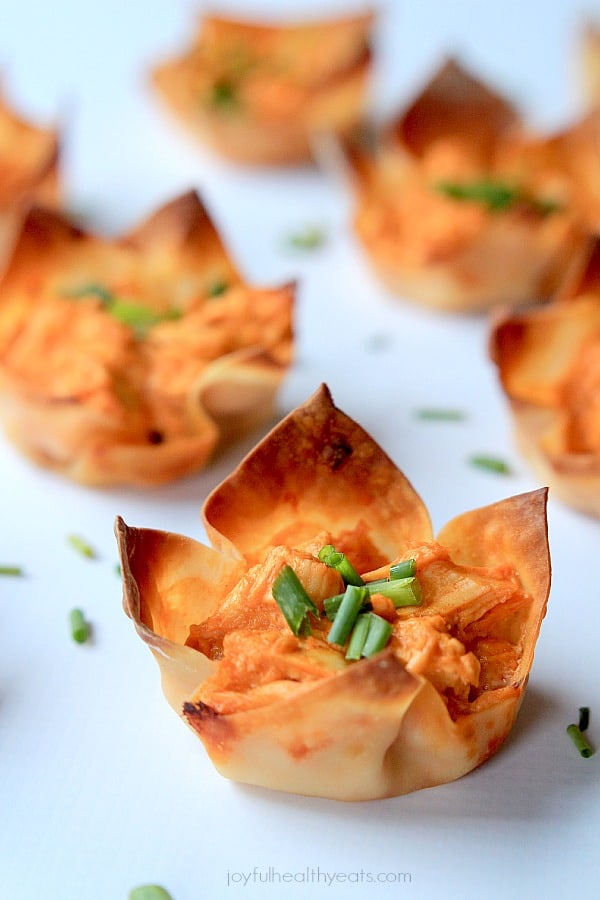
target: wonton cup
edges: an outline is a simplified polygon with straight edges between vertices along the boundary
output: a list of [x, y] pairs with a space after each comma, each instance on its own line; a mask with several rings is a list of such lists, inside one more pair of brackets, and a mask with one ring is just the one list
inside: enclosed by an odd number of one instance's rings
[[0, 271], [8, 257], [27, 209], [34, 203], [42, 203], [52, 207], [59, 203], [59, 144], [57, 132], [52, 129], [38, 127], [14, 113], [0, 93]]
[[[284, 419], [209, 496], [203, 508], [203, 520], [213, 548], [177, 534], [130, 527], [118, 518], [116, 526], [124, 579], [124, 608], [160, 665], [164, 693], [175, 711], [197, 732], [219, 773], [234, 780], [284, 791], [348, 801], [388, 797], [447, 782], [466, 774], [496, 752], [511, 730], [525, 689], [549, 590], [550, 571], [545, 510], [546, 490], [538, 490], [460, 515], [443, 528], [435, 543], [428, 514], [409, 482], [366, 432], [335, 407], [324, 385], [314, 396]], [[321, 544], [332, 542], [371, 581], [396, 560], [416, 554], [424, 605], [398, 610], [395, 628], [426, 632], [445, 649], [450, 673], [455, 661], [483, 679], [473, 695], [454, 696], [434, 683], [443, 669], [435, 666], [426, 678], [413, 658], [404, 664], [405, 645], [394, 638], [379, 654], [349, 663], [342, 652], [323, 640], [323, 618], [314, 625], [312, 638], [295, 638], [270, 594], [271, 582], [289, 559], [317, 605], [342, 583], [339, 574], [314, 558]], [[469, 636], [471, 651], [460, 654], [456, 636], [462, 627]], [[419, 660], [436, 656], [429, 638]], [[235, 657], [236, 648], [251, 647], [251, 654]]]
[[[542, 300], [552, 294], [570, 256], [585, 231], [590, 180], [600, 186], [600, 159], [597, 154], [594, 129], [580, 124], [561, 135], [548, 139], [528, 135], [514, 106], [450, 58], [408, 108], [385, 126], [358, 131], [350, 140], [339, 142], [333, 158], [343, 165], [355, 198], [354, 229], [376, 274], [391, 291], [405, 299], [447, 312], [478, 312], [504, 302], [511, 305], [535, 298]], [[513, 199], [503, 203], [497, 190], [509, 192]], [[600, 204], [594, 204], [594, 221]]]
[[550, 486], [554, 494], [569, 505], [591, 515], [600, 516], [600, 240], [590, 237], [586, 253], [577, 258], [555, 301], [544, 307], [515, 314], [505, 311], [497, 315], [491, 330], [490, 354], [498, 369], [499, 378], [513, 414], [516, 440], [521, 451], [541, 480]]
[[218, 448], [258, 427], [272, 416], [276, 393], [291, 361], [294, 285], [266, 289], [245, 286], [197, 195], [191, 192], [162, 207], [131, 233], [113, 241], [84, 232], [61, 215], [39, 207], [29, 211], [0, 287], [0, 412], [8, 437], [34, 461], [82, 483], [97, 486], [121, 484], [142, 487], [160, 484], [200, 470]]
[[218, 153], [234, 161], [249, 164], [291, 164], [310, 160], [312, 133], [323, 130], [345, 133], [357, 123], [363, 111], [371, 67], [369, 43], [373, 14], [369, 13], [336, 19], [295, 24], [259, 24], [212, 16], [204, 16], [191, 47], [181, 57], [161, 63], [152, 74], [154, 87], [170, 109], [196, 136]]

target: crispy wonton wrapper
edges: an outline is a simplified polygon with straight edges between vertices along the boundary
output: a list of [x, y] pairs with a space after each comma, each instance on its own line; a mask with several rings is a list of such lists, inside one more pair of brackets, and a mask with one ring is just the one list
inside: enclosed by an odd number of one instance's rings
[[79, 482], [99, 486], [122, 484], [144, 487], [161, 484], [201, 469], [216, 450], [271, 419], [277, 390], [291, 362], [294, 285], [265, 289], [244, 284], [197, 195], [192, 191], [163, 206], [132, 232], [114, 241], [86, 233], [59, 214], [37, 207], [29, 212], [0, 287], [0, 412], [9, 438], [32, 459]]
[[50, 206], [57, 206], [60, 198], [59, 179], [59, 142], [57, 130], [38, 127], [13, 112], [0, 92], [0, 271], [9, 255], [26, 211], [34, 203], [41, 203]]
[[501, 384], [509, 402], [514, 421], [516, 439], [521, 451], [541, 480], [550, 486], [554, 494], [572, 507], [600, 517], [600, 239], [594, 237], [589, 239], [585, 252], [575, 257], [571, 269], [554, 302], [540, 309], [527, 310], [519, 314], [502, 311], [494, 319], [490, 340], [490, 355], [497, 366]]
[[[180, 535], [127, 526], [120, 518], [116, 525], [124, 579], [124, 608], [159, 663], [165, 695], [177, 713], [197, 732], [218, 771], [230, 779], [285, 791], [349, 801], [388, 797], [451, 781], [465, 774], [494, 754], [511, 730], [526, 684], [549, 591], [550, 571], [545, 511], [546, 490], [538, 490], [460, 515], [443, 528], [435, 543], [428, 514], [412, 485], [364, 430], [335, 407], [324, 385], [316, 394], [282, 421], [207, 499], [202, 515], [212, 548]], [[327, 580], [325, 595], [342, 579], [317, 559], [314, 555], [325, 539], [347, 555], [370, 581], [393, 561], [417, 553], [424, 605], [398, 611], [399, 627], [431, 635], [423, 655], [432, 660], [438, 638], [456, 663], [481, 676], [475, 697], [465, 692], [461, 702], [434, 683], [442, 670], [434, 665], [428, 678], [403, 660], [401, 646], [393, 641], [378, 654], [352, 663], [323, 639], [294, 637], [270, 594], [271, 583], [286, 559], [295, 561], [319, 604], [317, 584]], [[455, 638], [462, 626], [470, 636], [470, 653]], [[248, 656], [227, 655], [235, 647], [252, 649]], [[233, 682], [223, 688], [223, 673], [233, 674]]]
[[596, 128], [586, 121], [550, 139], [528, 135], [514, 106], [462, 67], [455, 59], [449, 59], [402, 114], [380, 127], [365, 127], [345, 142], [322, 141], [322, 157], [326, 165], [345, 172], [355, 198], [354, 228], [377, 275], [391, 291], [406, 299], [444, 311], [467, 312], [484, 310], [500, 303], [512, 304], [549, 297], [554, 291], [572, 251], [581, 241], [589, 220], [598, 221], [600, 173]]
[[374, 15], [369, 12], [337, 19], [294, 24], [259, 24], [212, 16], [203, 17], [191, 47], [180, 57], [162, 63], [153, 73], [153, 84], [166, 105], [189, 130], [219, 154], [237, 162], [252, 164], [291, 164], [309, 160], [311, 156], [311, 139], [314, 132], [329, 131], [344, 133], [356, 125], [363, 112], [371, 67], [370, 36]]

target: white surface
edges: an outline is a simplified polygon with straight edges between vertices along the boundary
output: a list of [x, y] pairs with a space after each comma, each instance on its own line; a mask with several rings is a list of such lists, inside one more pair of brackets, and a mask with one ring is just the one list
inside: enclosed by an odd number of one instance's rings
[[[228, 783], [214, 772], [200, 745], [161, 697], [157, 667], [122, 611], [112, 527], [118, 513], [130, 524], [171, 529], [203, 539], [198, 512], [207, 491], [221, 480], [252, 442], [197, 477], [153, 493], [86, 490], [32, 467], [0, 438], [2, 505], [0, 562], [24, 565], [25, 579], [0, 578], [0, 899], [8, 900], [123, 900], [134, 885], [159, 881], [179, 900], [210, 898], [427, 898], [597, 897], [600, 872], [597, 855], [599, 755], [582, 761], [564, 733], [581, 705], [592, 706], [591, 736], [600, 747], [598, 558], [600, 525], [550, 500], [550, 535], [554, 569], [552, 593], [527, 693], [515, 731], [504, 749], [481, 769], [453, 784], [388, 801], [348, 805], [278, 794]], [[280, 397], [282, 414], [304, 400], [325, 380], [338, 405], [365, 426], [407, 474], [430, 508], [436, 528], [459, 512], [538, 486], [513, 448], [510, 421], [485, 349], [486, 320], [438, 316], [394, 300], [376, 284], [348, 230], [348, 197], [317, 171], [255, 172], [232, 168], [197, 148], [165, 116], [146, 86], [149, 65], [183, 44], [196, 15], [191, 0], [5, 2], [0, 12], [0, 67], [11, 99], [34, 118], [65, 120], [68, 200], [98, 227], [116, 233], [191, 185], [199, 189], [249, 280], [272, 284], [298, 276], [298, 360]], [[581, 102], [576, 61], [578, 27], [597, 2], [389, 2], [382, 15], [376, 104], [383, 109], [399, 105], [450, 51], [516, 98], [531, 118], [553, 125], [567, 122]], [[312, 222], [326, 225], [328, 246], [311, 254], [291, 253], [282, 247], [285, 234]], [[422, 405], [463, 408], [470, 416], [463, 424], [418, 423], [412, 412]], [[79, 604], [95, 626], [93, 644], [78, 647], [68, 636], [67, 612]], [[515, 473], [505, 478], [470, 468], [465, 459], [480, 450], [509, 460]], [[236, 2], [229, 9], [320, 12], [349, 4]], [[82, 534], [101, 554], [95, 562], [79, 557], [65, 542], [71, 532]], [[367, 882], [367, 873], [387, 873], [388, 882]], [[409, 873], [412, 880], [394, 880], [394, 873]], [[326, 874], [341, 873], [329, 886]]]

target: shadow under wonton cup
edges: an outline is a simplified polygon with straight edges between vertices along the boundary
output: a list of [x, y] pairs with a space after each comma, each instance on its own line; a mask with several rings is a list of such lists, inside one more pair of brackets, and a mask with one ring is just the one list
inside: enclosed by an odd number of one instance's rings
[[[277, 425], [205, 501], [202, 516], [212, 547], [181, 535], [129, 526], [120, 518], [115, 523], [124, 580], [124, 608], [160, 666], [164, 693], [174, 709], [199, 736], [219, 773], [231, 779], [283, 791], [349, 801], [389, 797], [451, 781], [475, 768], [496, 752], [511, 730], [526, 686], [551, 583], [544, 488], [458, 515], [434, 538], [427, 509], [403, 473], [360, 426], [336, 407], [324, 386]], [[342, 576], [318, 556], [321, 547], [332, 544], [361, 574], [373, 607], [388, 619], [392, 635], [378, 653], [348, 660], [346, 647], [328, 642], [327, 598], [345, 590]], [[317, 610], [309, 615], [312, 633], [293, 633], [272, 591], [275, 579], [290, 565]], [[420, 592], [417, 605], [379, 608], [379, 592], [391, 576], [390, 564], [413, 558]]]

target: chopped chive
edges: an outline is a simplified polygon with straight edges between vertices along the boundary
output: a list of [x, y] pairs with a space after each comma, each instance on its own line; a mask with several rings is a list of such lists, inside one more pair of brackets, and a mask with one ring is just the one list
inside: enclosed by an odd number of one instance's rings
[[319, 550], [318, 559], [329, 567], [335, 569], [342, 577], [345, 584], [351, 584], [356, 586], [360, 586], [364, 585], [364, 581], [351, 564], [344, 553], [336, 551], [333, 545], [325, 545]]
[[229, 286], [228, 282], [224, 280], [217, 280], [210, 284], [207, 290], [207, 296], [211, 298], [215, 298], [220, 296], [228, 290]]
[[308, 226], [302, 230], [288, 235], [287, 240], [287, 245], [295, 249], [312, 250], [322, 246], [325, 242], [325, 233], [323, 229], [313, 225], [314, 226]]
[[120, 299], [113, 299], [106, 307], [107, 312], [114, 318], [123, 324], [132, 328], [136, 333], [138, 337], [144, 337], [149, 328], [164, 321], [175, 320], [181, 318], [181, 311], [174, 309], [170, 310], [165, 313], [160, 313], [145, 306]]
[[416, 558], [410, 558], [394, 565], [390, 566], [390, 580], [402, 579], [416, 576], [417, 567]]
[[367, 585], [370, 593], [378, 593], [391, 599], [396, 608], [410, 606], [416, 606], [421, 605], [422, 601], [421, 588], [418, 579], [414, 577], [396, 578], [393, 580], [381, 582], [374, 582]]
[[96, 282], [89, 282], [73, 288], [63, 291], [63, 296], [75, 299], [79, 299], [89, 296], [93, 296], [102, 301], [103, 304], [108, 304], [114, 300], [114, 296], [103, 284]]
[[122, 577], [122, 568], [120, 563], [116, 563], [114, 567], [115, 574], [120, 578]]
[[69, 617], [72, 639], [78, 643], [84, 643], [89, 639], [91, 631], [89, 624], [85, 620], [83, 613], [81, 609], [72, 609], [69, 615]]
[[510, 474], [511, 470], [508, 464], [499, 458], [480, 455], [475, 455], [469, 458], [470, 464], [477, 467], [501, 474]]
[[575, 724], [570, 724], [566, 730], [576, 748], [583, 758], [589, 758], [594, 754], [594, 750], [582, 732], [579, 726]]
[[374, 655], [386, 646], [392, 633], [392, 625], [386, 620], [374, 613], [370, 613], [368, 632], [362, 651], [362, 657], [367, 658]]
[[209, 97], [211, 104], [215, 107], [223, 109], [235, 109], [239, 104], [239, 100], [234, 83], [227, 78], [223, 78], [213, 84], [210, 93]]
[[492, 212], [502, 212], [518, 204], [522, 204], [529, 207], [538, 214], [545, 216], [560, 210], [560, 204], [552, 199], [532, 197], [518, 187], [502, 182], [489, 179], [482, 179], [464, 183], [449, 181], [442, 181], [433, 185], [435, 190], [454, 200], [480, 203]]
[[292, 631], [296, 636], [310, 634], [310, 624], [308, 618], [309, 612], [318, 615], [318, 611], [291, 566], [285, 565], [275, 580], [272, 587], [272, 594], [283, 615]]
[[352, 629], [363, 604], [368, 596], [368, 589], [364, 587], [349, 584], [346, 589], [327, 638], [328, 642], [343, 646], [345, 643]]
[[78, 552], [83, 556], [91, 559], [95, 559], [97, 555], [96, 552], [92, 546], [79, 536], [75, 534], [70, 534], [67, 538], [68, 543]]
[[346, 655], [346, 659], [351, 660], [359, 660], [362, 656], [363, 651], [369, 630], [370, 618], [370, 613], [360, 613], [357, 618], [351, 633]]
[[463, 421], [466, 417], [465, 413], [457, 409], [426, 408], [422, 408], [415, 411], [415, 415], [418, 419], [430, 421]]
[[7, 576], [12, 576], [19, 577], [24, 575], [24, 571], [21, 566], [3, 565], [0, 568], [0, 575]]
[[586, 731], [589, 725], [590, 716], [590, 712], [589, 707], [580, 707], [579, 710], [579, 724], [578, 726], [581, 732]]
[[144, 885], [133, 889], [129, 893], [128, 900], [172, 900], [171, 895], [162, 887], [158, 885]]

